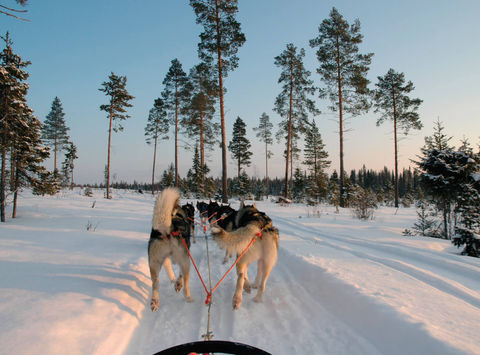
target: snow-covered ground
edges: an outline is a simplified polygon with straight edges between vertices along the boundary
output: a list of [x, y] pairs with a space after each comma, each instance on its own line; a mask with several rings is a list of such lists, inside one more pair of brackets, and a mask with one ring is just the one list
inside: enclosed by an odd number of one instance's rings
[[[236, 276], [232, 272], [213, 296], [211, 327], [215, 340], [232, 340], [253, 345], [276, 354], [480, 354], [480, 259], [463, 256], [449, 241], [402, 236], [401, 232], [415, 221], [415, 209], [382, 208], [376, 211], [374, 220], [363, 222], [353, 218], [348, 209], [337, 214], [329, 207], [312, 208], [301, 205], [282, 206], [269, 202], [261, 202], [258, 207], [269, 214], [280, 231], [279, 260], [269, 279], [263, 303], [258, 304], [250, 300], [254, 295], [245, 295], [241, 309], [232, 312], [231, 301]], [[115, 191], [113, 200], [104, 200], [102, 190], [89, 199], [76, 190], [51, 197], [38, 197], [25, 190], [19, 202], [18, 218], [0, 225], [0, 354], [151, 354], [177, 344], [201, 340], [207, 326], [207, 308], [204, 304], [205, 292], [193, 268], [190, 285], [194, 303], [185, 303], [182, 294], [176, 294], [163, 271], [160, 280], [160, 309], [153, 314], [148, 307], [151, 287], [147, 262], [147, 247], [153, 207], [153, 196], [131, 192]], [[208, 279], [206, 243], [203, 233], [197, 228], [198, 243], [192, 245], [192, 254], [203, 276]], [[208, 243], [214, 284], [230, 266], [222, 264], [224, 254], [210, 238]], [[254, 276], [255, 268], [250, 268], [250, 277]]]

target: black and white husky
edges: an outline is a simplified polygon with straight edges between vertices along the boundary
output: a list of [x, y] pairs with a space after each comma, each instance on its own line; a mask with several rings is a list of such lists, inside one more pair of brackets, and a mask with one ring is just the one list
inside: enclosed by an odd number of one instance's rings
[[[188, 248], [190, 247], [190, 238], [191, 228], [186, 212], [179, 206], [180, 198], [178, 190], [174, 188], [166, 188], [159, 195], [156, 201], [154, 208], [152, 224], [152, 229], [148, 246], [148, 251], [149, 265], [152, 283], [152, 296], [150, 306], [152, 311], [156, 311], [159, 306], [159, 273], [163, 264], [169, 278], [174, 284], [176, 292], [180, 292], [183, 286], [186, 302], [194, 302], [190, 296], [189, 283], [190, 261], [186, 248], [183, 244], [182, 239], [185, 241]], [[180, 269], [179, 277], [175, 280], [175, 275], [172, 268], [171, 261], [179, 265]]]
[[226, 231], [218, 225], [212, 225], [211, 231], [217, 243], [222, 249], [226, 249], [226, 254], [241, 254], [251, 241], [253, 237], [257, 236], [257, 238], [244, 255], [239, 260], [236, 266], [237, 274], [237, 281], [232, 303], [233, 308], [237, 309], [241, 306], [243, 289], [250, 294], [251, 286], [247, 274], [248, 266], [253, 262], [258, 261], [257, 275], [254, 282], [253, 287], [258, 289], [257, 295], [253, 298], [255, 302], [261, 302], [269, 275], [277, 260], [279, 235], [277, 229], [272, 226], [272, 221], [265, 213], [258, 211], [255, 205], [251, 206], [243, 206], [236, 213], [234, 227], [232, 231]]

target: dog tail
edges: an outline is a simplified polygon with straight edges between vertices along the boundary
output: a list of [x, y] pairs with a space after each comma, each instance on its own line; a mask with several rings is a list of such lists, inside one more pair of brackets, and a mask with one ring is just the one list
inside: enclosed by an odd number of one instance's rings
[[172, 224], [172, 217], [176, 212], [180, 198], [180, 195], [178, 189], [169, 187], [165, 189], [158, 195], [154, 208], [152, 224], [152, 228], [160, 232], [161, 234], [166, 235], [170, 233]]
[[242, 252], [248, 245], [254, 236], [262, 230], [256, 225], [254, 224], [247, 224], [249, 225], [233, 230], [235, 231], [228, 232], [223, 229], [217, 225], [211, 225], [211, 231], [216, 241], [220, 248], [226, 249], [229, 254], [237, 253], [238, 254]]

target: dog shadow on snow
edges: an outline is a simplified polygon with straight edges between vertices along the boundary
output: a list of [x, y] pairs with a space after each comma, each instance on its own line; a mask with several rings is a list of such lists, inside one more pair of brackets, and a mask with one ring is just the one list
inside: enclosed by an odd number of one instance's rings
[[[0, 260], [0, 277], [2, 281], [0, 288], [8, 288], [39, 292], [51, 295], [56, 295], [64, 293], [75, 293], [96, 299], [100, 299], [114, 304], [121, 310], [130, 314], [138, 319], [143, 308], [138, 312], [114, 297], [109, 296], [106, 291], [122, 291], [144, 305], [148, 296], [149, 286], [143, 279], [148, 281], [148, 276], [142, 272], [125, 267], [116, 269], [107, 265], [56, 264], [40, 262], [21, 262]], [[11, 274], [9, 270], [15, 270]]]

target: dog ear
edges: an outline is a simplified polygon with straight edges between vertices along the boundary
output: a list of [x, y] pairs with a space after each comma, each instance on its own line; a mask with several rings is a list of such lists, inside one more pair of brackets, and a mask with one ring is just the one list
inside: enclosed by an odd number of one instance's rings
[[245, 206], [245, 204], [243, 200], [241, 202], [240, 208], [244, 208]]
[[253, 208], [257, 209], [256, 203], [254, 203], [253, 206]]

